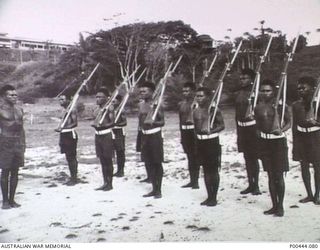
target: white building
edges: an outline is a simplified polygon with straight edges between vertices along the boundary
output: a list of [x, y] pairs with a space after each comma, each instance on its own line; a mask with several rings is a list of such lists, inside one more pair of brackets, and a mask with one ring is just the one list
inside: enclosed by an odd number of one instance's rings
[[47, 41], [43, 41], [34, 39], [15, 37], [12, 38], [7, 36], [7, 33], [0, 33], [0, 49], [3, 48], [13, 49], [30, 50], [30, 49], [37, 50], [43, 50], [41, 51], [48, 50], [59, 50], [64, 51], [68, 50], [71, 46], [72, 45], [66, 44]]

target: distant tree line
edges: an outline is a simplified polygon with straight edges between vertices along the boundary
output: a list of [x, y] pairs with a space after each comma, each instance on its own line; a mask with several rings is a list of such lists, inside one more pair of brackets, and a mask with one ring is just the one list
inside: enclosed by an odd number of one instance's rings
[[[30, 87], [26, 89], [26, 95], [38, 97], [42, 96], [53, 97], [64, 91], [74, 93], [82, 80], [83, 81], [99, 61], [101, 66], [90, 82], [88, 88], [83, 94], [92, 94], [101, 86], [105, 86], [112, 92], [122, 79], [119, 64], [127, 65], [132, 68], [136, 65], [140, 65], [139, 72], [146, 68], [144, 79], [157, 83], [167, 69], [170, 62], [174, 61], [182, 54], [183, 58], [176, 72], [170, 79], [166, 93], [165, 103], [168, 109], [174, 109], [181, 96], [181, 89], [184, 82], [189, 81], [199, 82], [214, 56], [218, 53], [218, 58], [212, 72], [203, 84], [213, 89], [216, 87], [217, 80], [222, 69], [231, 56], [233, 48], [243, 39], [243, 45], [232, 70], [225, 79], [226, 80], [224, 94], [226, 102], [232, 102], [232, 95], [230, 91], [236, 82], [239, 71], [244, 68], [254, 68], [265, 48], [269, 35], [274, 36], [269, 55], [262, 68], [262, 77], [277, 81], [280, 75], [284, 57], [292, 45], [292, 41], [288, 41], [285, 34], [280, 31], [264, 27], [264, 21], [260, 21], [260, 27], [255, 29], [259, 34], [255, 36], [246, 31], [242, 37], [236, 38], [232, 41], [227, 35], [224, 41], [212, 39], [212, 46], [208, 46], [207, 41], [203, 41], [196, 31], [181, 21], [168, 21], [170, 22], [147, 23], [136, 23], [107, 30], [101, 30], [84, 38], [80, 33], [79, 43], [61, 55], [55, 63], [47, 62], [46, 67], [42, 66], [42, 70], [38, 73], [36, 65], [34, 71], [30, 70], [30, 74], [37, 72], [39, 77], [32, 78], [33, 83], [24, 83]], [[304, 55], [302, 51], [308, 51], [306, 36], [300, 35], [296, 54], [293, 61], [290, 65], [288, 74], [289, 86], [289, 99], [295, 99], [294, 84], [299, 76], [304, 73], [318, 76], [320, 59], [320, 50], [313, 55], [308, 54]], [[134, 93], [128, 105], [133, 105], [137, 100], [137, 93]], [[7, 82], [15, 79], [8, 77]], [[21, 80], [16, 77], [22, 86]]]

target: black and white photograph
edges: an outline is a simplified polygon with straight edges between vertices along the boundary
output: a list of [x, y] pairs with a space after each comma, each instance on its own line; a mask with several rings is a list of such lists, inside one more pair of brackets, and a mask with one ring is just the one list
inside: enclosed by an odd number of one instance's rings
[[232, 247], [238, 247], [240, 243], [251, 244], [279, 243], [286, 248], [318, 248], [320, 240], [320, 8], [320, 0], [54, 0], [0, 0], [0, 182], [1, 186], [0, 207], [0, 248], [75, 248], [78, 243], [93, 243], [92, 247], [101, 247], [113, 243], [204, 243], [207, 248], [219, 247], [218, 243], [227, 243]]

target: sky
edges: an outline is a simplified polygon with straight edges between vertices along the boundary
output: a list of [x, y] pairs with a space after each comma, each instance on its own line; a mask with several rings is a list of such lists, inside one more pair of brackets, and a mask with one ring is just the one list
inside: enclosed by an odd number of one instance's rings
[[320, 28], [320, 0], [199, 0], [0, 0], [0, 33], [6, 33], [10, 36], [31, 38], [72, 44], [79, 41], [79, 31], [84, 34], [93, 33], [99, 30], [107, 30], [117, 26], [138, 22], [153, 22], [175, 20], [181, 20], [186, 24], [188, 24], [200, 34], [208, 34], [217, 41], [227, 36], [233, 38], [241, 35], [245, 32], [256, 34], [253, 28], [260, 27], [259, 21], [265, 20], [265, 27], [270, 27], [275, 30], [280, 30], [292, 40], [299, 30], [302, 34], [307, 31], [311, 32], [308, 38], [308, 45], [315, 45], [320, 43], [320, 32], [315, 31]]

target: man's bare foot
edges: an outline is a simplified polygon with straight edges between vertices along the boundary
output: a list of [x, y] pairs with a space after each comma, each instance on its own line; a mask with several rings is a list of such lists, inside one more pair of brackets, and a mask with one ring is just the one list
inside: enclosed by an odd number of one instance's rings
[[314, 199], [314, 204], [316, 205], [320, 205], [320, 201], [319, 196], [315, 196]]
[[2, 208], [3, 209], [10, 209], [11, 207], [8, 201], [4, 202], [3, 201]]
[[144, 197], [151, 197], [155, 195], [155, 193], [156, 192], [152, 191], [144, 195], [142, 196]]
[[298, 201], [301, 203], [313, 202], [314, 200], [314, 198], [309, 196], [308, 196]]
[[273, 207], [272, 208], [263, 212], [265, 215], [271, 215], [276, 213], [276, 209], [277, 208]]
[[279, 217], [283, 217], [284, 215], [284, 209], [282, 208], [277, 208], [276, 212], [275, 212], [274, 216]]
[[206, 205], [209, 206], [216, 206], [217, 205], [217, 201], [215, 200], [209, 200]]
[[254, 190], [250, 187], [246, 188], [246, 189], [241, 191], [240, 194], [248, 194], [252, 192]]
[[180, 187], [182, 188], [190, 188], [194, 185], [190, 182], [186, 184], [182, 186]]
[[22, 206], [14, 201], [11, 202], [9, 202], [9, 203], [12, 208], [17, 208]]
[[200, 203], [200, 205], [202, 205], [203, 206], [208, 204], [209, 200], [210, 199], [206, 199], [206, 200]]

